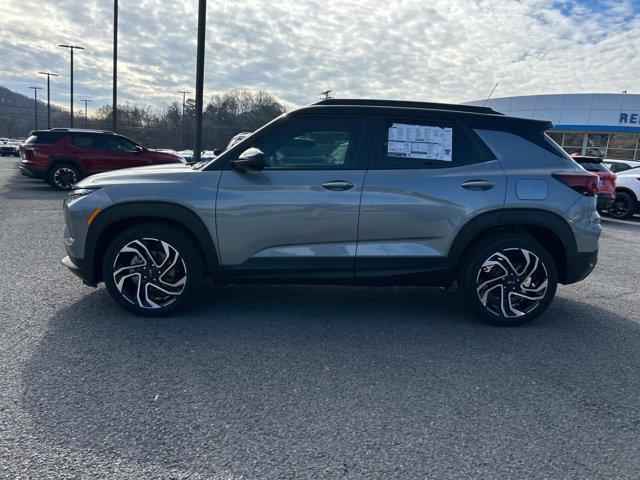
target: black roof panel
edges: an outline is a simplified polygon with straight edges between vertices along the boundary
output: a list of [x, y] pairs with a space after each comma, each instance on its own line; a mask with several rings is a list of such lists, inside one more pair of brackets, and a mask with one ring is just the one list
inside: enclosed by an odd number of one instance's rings
[[313, 104], [316, 105], [337, 105], [372, 106], [396, 107], [453, 111], [501, 115], [502, 114], [488, 107], [456, 104], [411, 101], [389, 100], [359, 99], [325, 99]]

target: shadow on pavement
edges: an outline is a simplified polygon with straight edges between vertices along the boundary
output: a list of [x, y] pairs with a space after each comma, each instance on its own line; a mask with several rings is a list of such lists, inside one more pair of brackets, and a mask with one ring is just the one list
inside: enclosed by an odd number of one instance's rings
[[[545, 315], [529, 326], [512, 329], [489, 327], [470, 318], [458, 294], [418, 288], [383, 288], [237, 286], [206, 289], [194, 307], [180, 317], [144, 320], [122, 312], [101, 288], [50, 318], [49, 328], [23, 372], [23, 403], [41, 440], [92, 451], [104, 456], [179, 469], [204, 477], [225, 471], [254, 478], [339, 476], [342, 461], [350, 466], [350, 475], [366, 478], [447, 477], [466, 468], [491, 478], [514, 471], [558, 478], [570, 472], [578, 476], [611, 475], [638, 450], [640, 361], [638, 325], [603, 309], [558, 297]], [[636, 369], [619, 368], [620, 356]]]

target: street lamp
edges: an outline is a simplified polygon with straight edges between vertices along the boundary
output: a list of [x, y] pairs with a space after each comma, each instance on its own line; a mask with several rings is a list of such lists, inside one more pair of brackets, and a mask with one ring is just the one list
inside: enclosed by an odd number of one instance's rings
[[112, 103], [112, 131], [116, 133], [117, 125], [117, 56], [118, 34], [118, 0], [114, 0], [114, 16], [113, 39], [113, 72]]
[[29, 87], [29, 88], [34, 90], [34, 102], [35, 122], [35, 130], [39, 129], [38, 128], [38, 108], [37, 91], [43, 88], [41, 87]]
[[183, 143], [184, 139], [184, 135], [183, 130], [184, 132], [185, 114], [185, 107], [186, 95], [191, 92], [183, 91], [178, 92], [181, 93], [183, 97], [182, 100], [182, 119], [180, 127], [180, 149], [184, 151], [184, 147]]
[[50, 104], [50, 77], [53, 76], [57, 77], [60, 75], [53, 73], [40, 71], [39, 74], [46, 75], [47, 77], [47, 128], [50, 129], [51, 127]]
[[60, 44], [57, 46], [70, 49], [70, 126], [73, 127], [74, 120], [73, 101], [73, 67], [74, 53], [74, 49], [84, 50], [84, 47], [72, 45]]
[[203, 95], [204, 77], [205, 43], [206, 23], [206, 0], [199, 0], [198, 17], [197, 44], [196, 86], [195, 96], [196, 120], [196, 138], [193, 158], [193, 162], [197, 163], [201, 160], [202, 138]]
[[81, 102], [84, 102], [85, 118], [85, 128], [88, 128], [88, 120], [87, 109], [87, 105], [90, 101], [91, 102], [93, 101], [89, 99], [82, 99]]

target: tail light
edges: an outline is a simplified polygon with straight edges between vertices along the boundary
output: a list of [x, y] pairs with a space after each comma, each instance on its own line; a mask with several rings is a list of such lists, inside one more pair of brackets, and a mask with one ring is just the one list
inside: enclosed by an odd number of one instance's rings
[[555, 179], [572, 189], [583, 195], [595, 195], [598, 190], [598, 176], [587, 172], [576, 172], [570, 171], [568, 172], [554, 172], [552, 175]]

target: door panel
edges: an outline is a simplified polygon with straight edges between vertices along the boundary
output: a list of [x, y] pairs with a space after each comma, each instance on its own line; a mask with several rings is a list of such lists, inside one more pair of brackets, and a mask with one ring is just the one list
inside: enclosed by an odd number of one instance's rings
[[257, 140], [251, 147], [262, 149], [265, 159], [265, 169], [260, 171], [243, 172], [226, 167], [221, 176], [216, 203], [217, 228], [221, 262], [231, 277], [337, 278], [353, 278], [354, 272], [359, 208], [369, 144], [363, 137], [365, 124], [370, 126], [371, 122], [359, 117], [303, 117], [296, 118], [266, 138]]
[[[237, 266], [243, 264], [247, 274], [260, 276], [259, 270], [290, 276], [326, 275], [353, 276], [353, 265], [356, 247], [358, 214], [361, 190], [365, 174], [365, 170], [319, 171], [269, 171], [245, 173], [226, 169], [222, 174], [217, 197], [217, 227], [221, 260], [224, 266]], [[348, 190], [332, 190], [321, 187], [325, 182], [344, 181], [353, 183], [354, 187]]]
[[[359, 224], [358, 244], [356, 258], [356, 277], [420, 274], [447, 268], [446, 256], [450, 245], [459, 229], [473, 217], [483, 212], [503, 207], [506, 188], [506, 176], [497, 159], [473, 163], [476, 152], [470, 141], [459, 128], [453, 126], [453, 158], [445, 163], [429, 162], [427, 167], [417, 168], [417, 160], [424, 163], [424, 159], [399, 159], [404, 168], [393, 168], [395, 159], [387, 156], [386, 136], [389, 123], [380, 121], [376, 136], [380, 143], [374, 148], [372, 168], [368, 171], [363, 191]], [[402, 121], [426, 124], [439, 124], [428, 120], [419, 121], [412, 119]], [[457, 140], [456, 135], [464, 136]]]

